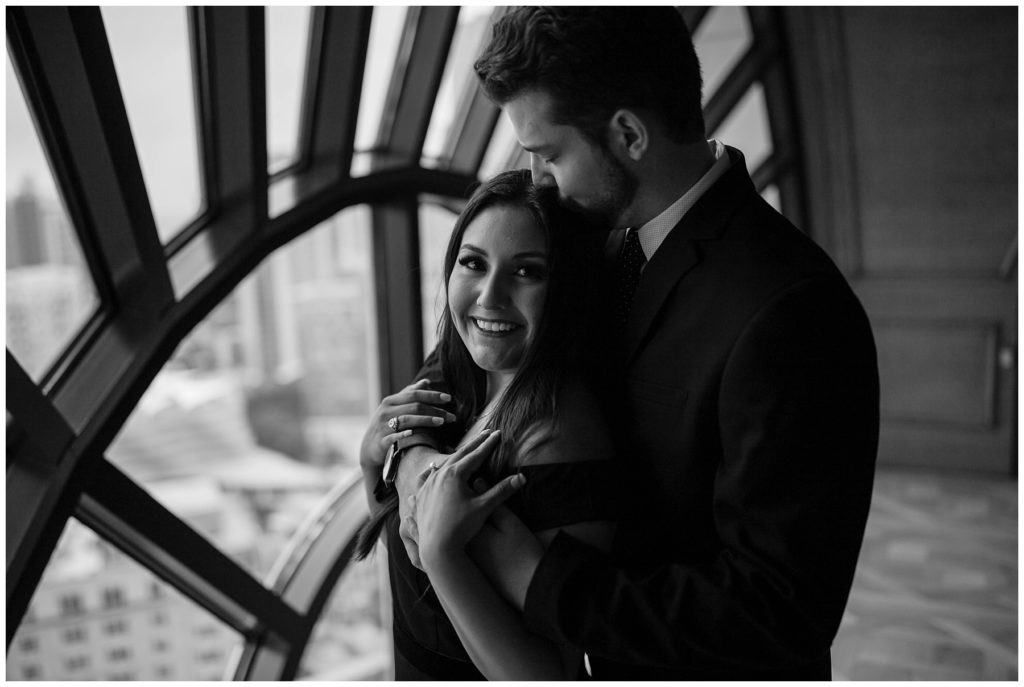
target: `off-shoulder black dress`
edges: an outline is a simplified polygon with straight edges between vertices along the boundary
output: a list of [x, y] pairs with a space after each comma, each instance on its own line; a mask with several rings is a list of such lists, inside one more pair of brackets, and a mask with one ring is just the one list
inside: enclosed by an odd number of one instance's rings
[[[475, 668], [430, 586], [427, 575], [413, 566], [398, 533], [398, 512], [392, 514], [387, 523], [387, 542], [390, 580], [393, 602], [393, 627], [396, 680], [485, 680], [484, 676]], [[613, 460], [527, 465], [519, 469], [528, 478], [523, 488], [506, 504], [534, 532], [587, 521], [610, 521], [616, 519], [615, 504], [622, 502], [613, 492], [616, 477]]]

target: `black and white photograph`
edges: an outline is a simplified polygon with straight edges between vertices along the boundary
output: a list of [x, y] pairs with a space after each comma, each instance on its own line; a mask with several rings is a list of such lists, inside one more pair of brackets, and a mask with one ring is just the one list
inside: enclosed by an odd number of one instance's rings
[[331, 681], [1016, 682], [1018, 678], [1018, 433], [1019, 7], [1015, 5], [749, 5], [221, 5], [6, 5], [6, 681]]

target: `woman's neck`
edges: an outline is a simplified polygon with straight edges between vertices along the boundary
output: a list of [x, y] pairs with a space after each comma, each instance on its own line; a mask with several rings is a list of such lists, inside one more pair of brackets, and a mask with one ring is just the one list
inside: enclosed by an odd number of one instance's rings
[[495, 403], [508, 387], [514, 377], [514, 372], [492, 372], [488, 371], [486, 379], [485, 401], [484, 406], [488, 407]]

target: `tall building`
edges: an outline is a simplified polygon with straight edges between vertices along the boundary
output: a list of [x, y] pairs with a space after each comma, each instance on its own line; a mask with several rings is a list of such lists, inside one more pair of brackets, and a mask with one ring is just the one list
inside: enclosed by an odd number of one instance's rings
[[32, 191], [31, 179], [26, 179], [23, 189], [14, 199], [7, 202], [6, 209], [6, 268], [39, 264], [45, 261], [44, 244], [42, 229], [42, 218], [38, 200]]
[[13, 199], [8, 200], [6, 207], [6, 268], [47, 263], [83, 264], [79, 250], [74, 241], [74, 234], [59, 200], [40, 195], [36, 191], [36, 182], [32, 177], [25, 177], [21, 190]]
[[25, 265], [8, 269], [6, 273], [6, 340], [8, 348], [30, 375], [39, 375], [51, 363], [75, 333], [93, 312], [98, 304], [90, 277], [83, 268], [64, 264], [52, 263]]

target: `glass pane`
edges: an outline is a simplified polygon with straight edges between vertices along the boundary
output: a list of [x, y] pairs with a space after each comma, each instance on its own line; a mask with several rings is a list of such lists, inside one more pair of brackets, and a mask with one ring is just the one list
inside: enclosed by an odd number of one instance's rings
[[355, 151], [351, 171], [351, 176], [361, 176], [369, 171], [369, 160], [365, 153], [371, 150], [376, 143], [383, 112], [385, 99], [395, 64], [408, 8], [397, 6], [373, 7], [371, 31], [363, 80], [355, 140]]
[[772, 144], [767, 111], [763, 89], [760, 83], [755, 82], [714, 133], [713, 137], [728, 145], [736, 147], [744, 154], [748, 171], [752, 173], [772, 154]]
[[712, 7], [694, 35], [695, 48], [701, 64], [703, 79], [703, 102], [706, 104], [738, 61], [748, 50], [752, 41], [752, 33], [750, 28], [746, 9], [740, 6]]
[[99, 305], [98, 294], [84, 260], [82, 250], [58, 191], [13, 68], [8, 57], [6, 71], [6, 346], [34, 381], [39, 381]]
[[111, 50], [160, 238], [166, 242], [200, 213], [203, 201], [201, 183], [190, 44], [186, 7], [143, 7], [115, 6], [101, 8]]
[[489, 36], [490, 18], [494, 8], [490, 6], [468, 5], [460, 8], [457, 26], [449, 53], [423, 149], [423, 166], [436, 167], [443, 162], [440, 158], [451, 152], [445, 150], [453, 126], [459, 125], [454, 120], [463, 100], [477, 88], [477, 81], [472, 65], [482, 48], [481, 41]]
[[363, 205], [343, 211], [274, 253], [192, 331], [154, 380], [107, 453], [110, 459], [166, 506], [259, 578], [270, 568], [301, 521], [332, 485], [357, 470], [359, 444], [378, 394], [369, 209]]
[[486, 180], [500, 172], [511, 168], [510, 164], [514, 155], [522, 151], [518, 143], [515, 132], [507, 115], [503, 113], [498, 118], [495, 130], [481, 164], [479, 175], [480, 180]]
[[351, 563], [339, 580], [314, 630], [300, 663], [297, 679], [321, 681], [393, 680], [393, 666], [391, 626], [390, 593], [387, 570], [386, 555], [381, 548], [363, 561]]
[[778, 187], [773, 184], [767, 186], [762, 190], [761, 195], [772, 207], [781, 213], [782, 212], [780, 195]]
[[267, 133], [268, 155], [268, 169], [271, 174], [286, 168], [297, 160], [298, 152], [300, 115], [309, 35], [311, 7], [271, 5], [266, 7]]
[[424, 350], [427, 355], [436, 345], [437, 325], [444, 309], [445, 301], [445, 290], [443, 270], [444, 256], [457, 214], [448, 209], [434, 204], [421, 203], [419, 217], [420, 235], [421, 290]]
[[69, 521], [7, 653], [6, 677], [13, 680], [223, 680], [230, 659], [241, 643], [240, 635], [74, 519]]

